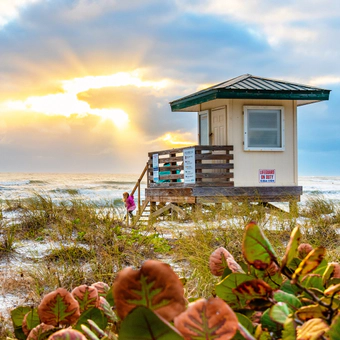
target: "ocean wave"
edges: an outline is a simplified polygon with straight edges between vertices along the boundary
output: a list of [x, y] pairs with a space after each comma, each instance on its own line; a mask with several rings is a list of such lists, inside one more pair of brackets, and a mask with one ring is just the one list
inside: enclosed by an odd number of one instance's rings
[[47, 182], [42, 180], [29, 180], [29, 184], [47, 184]]
[[79, 195], [80, 191], [79, 189], [70, 188], [66, 188], [60, 189], [62, 188], [59, 188], [55, 189], [49, 191], [52, 193], [68, 194], [70, 195]]
[[0, 182], [0, 185], [5, 186], [20, 186], [29, 184], [31, 182], [28, 180], [23, 180], [21, 181], [8, 181]]

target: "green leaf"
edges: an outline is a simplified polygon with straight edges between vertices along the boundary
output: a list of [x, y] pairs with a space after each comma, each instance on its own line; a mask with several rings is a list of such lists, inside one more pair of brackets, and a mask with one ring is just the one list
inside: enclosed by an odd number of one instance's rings
[[256, 329], [255, 334], [255, 338], [258, 340], [271, 340], [273, 339], [271, 334], [267, 331], [262, 329], [262, 328], [261, 324], [259, 324]]
[[100, 340], [100, 338], [86, 326], [85, 325], [81, 325], [82, 332], [87, 336], [87, 338], [91, 339], [92, 340]]
[[300, 264], [298, 268], [295, 271], [292, 277], [293, 281], [293, 283], [296, 282], [302, 275], [302, 277], [311, 272], [319, 266], [325, 256], [326, 250], [324, 247], [319, 247], [314, 249], [305, 257], [305, 258]]
[[26, 318], [27, 326], [28, 329], [30, 330], [39, 325], [41, 322], [36, 308], [32, 310], [28, 313], [28, 314]]
[[295, 258], [292, 259], [289, 265], [288, 267], [287, 265], [288, 268], [294, 272], [298, 267], [302, 261], [301, 259], [295, 257]]
[[90, 328], [90, 325], [88, 321], [89, 319], [93, 321], [97, 324], [100, 329], [105, 329], [107, 325], [107, 319], [104, 315], [103, 311], [102, 311], [97, 308], [93, 307], [93, 308], [88, 309], [82, 313], [76, 324], [74, 328], [82, 332], [81, 324], [82, 325], [84, 325]]
[[85, 335], [92, 340], [98, 340], [102, 338], [106, 339], [107, 335], [93, 320], [89, 319], [88, 322], [89, 326], [90, 324], [91, 329], [86, 326], [87, 325], [82, 324], [81, 327], [82, 330]]
[[234, 340], [256, 340], [248, 330], [248, 329], [244, 327], [240, 322], [238, 326], [239, 328], [236, 333], [235, 336], [231, 339]]
[[25, 315], [31, 311], [33, 309], [30, 307], [25, 307], [21, 306], [16, 308], [11, 311], [11, 318], [13, 323], [14, 331], [16, 338], [20, 340], [25, 340], [27, 337], [24, 333], [22, 329], [23, 320]]
[[[324, 288], [322, 278], [320, 275], [314, 274], [307, 274], [301, 281], [301, 285], [306, 288], [311, 289], [311, 288], [316, 289], [317, 289], [322, 292], [324, 291]], [[304, 295], [309, 297], [306, 292], [303, 292], [303, 296]]]
[[247, 330], [250, 334], [253, 334], [254, 332], [254, 327], [252, 322], [249, 318], [244, 315], [240, 313], [235, 313], [240, 324], [242, 324]]
[[100, 300], [100, 306], [104, 313], [104, 314], [107, 318], [109, 322], [113, 323], [118, 321], [118, 319], [116, 315], [113, 311], [110, 305], [105, 298], [101, 297]]
[[22, 327], [24, 316], [25, 318], [25, 315], [31, 311], [32, 311], [32, 309], [31, 307], [27, 307], [21, 306], [16, 308], [11, 311], [11, 317], [13, 324], [14, 328], [18, 327]]
[[301, 234], [300, 229], [297, 225], [293, 230], [290, 237], [290, 240], [286, 249], [285, 255], [284, 256], [282, 260], [281, 268], [288, 267], [293, 260], [296, 256], [301, 237]]
[[113, 294], [113, 288], [111, 287], [108, 292], [105, 298], [111, 306], [114, 306], [115, 304]]
[[265, 270], [257, 270], [255, 269], [251, 270], [252, 275], [253, 275], [258, 278], [261, 279], [274, 289], [276, 289], [280, 288], [281, 285], [283, 280], [283, 277], [279, 271], [274, 273], [275, 274], [271, 274], [269, 270], [268, 270], [270, 267]]
[[294, 311], [302, 306], [302, 305], [299, 299], [294, 295], [281, 290], [278, 290], [274, 292], [273, 296], [275, 301], [279, 302], [283, 302], [287, 304], [288, 308], [292, 311]]
[[286, 321], [290, 313], [290, 311], [286, 303], [282, 302], [278, 302], [278, 303], [271, 307], [269, 313], [270, 318], [275, 322], [280, 324], [283, 325]]
[[282, 339], [289, 340], [296, 340], [296, 323], [295, 323], [293, 318], [287, 318], [287, 319], [283, 326], [282, 335]]
[[270, 309], [267, 309], [262, 315], [260, 320], [261, 322], [262, 328], [266, 329], [270, 332], [279, 332], [282, 328], [283, 327], [279, 324], [273, 321], [270, 316]]
[[301, 291], [302, 290], [295, 285], [295, 284], [293, 285], [290, 280], [285, 280], [281, 286], [281, 290], [289, 294], [296, 295], [298, 295]]
[[276, 255], [274, 250], [268, 240], [262, 232], [258, 225], [254, 222], [250, 222], [246, 227], [246, 230], [244, 236], [242, 248], [243, 255], [248, 264], [249, 264], [260, 270], [265, 270], [269, 266], [271, 262], [277, 263]]
[[233, 273], [228, 275], [225, 279], [219, 282], [215, 287], [216, 295], [228, 303], [231, 308], [243, 308], [246, 306], [246, 302], [244, 299], [240, 299], [234, 294], [233, 289], [240, 285], [242, 283], [254, 279], [254, 277], [246, 274], [240, 273]]
[[317, 267], [312, 273], [321, 275], [322, 277], [325, 272], [328, 266], [328, 261], [323, 258], [319, 265]]
[[329, 331], [325, 334], [329, 336], [330, 340], [337, 340], [339, 339], [340, 329], [340, 314], [338, 314], [338, 316], [334, 318], [331, 325]]
[[230, 267], [226, 267], [223, 272], [222, 276], [222, 280], [223, 279], [232, 273], [232, 271], [228, 268]]
[[119, 340], [178, 340], [183, 339], [176, 329], [158, 315], [149, 309], [145, 307], [141, 306], [136, 308], [129, 313], [121, 323], [121, 327], [119, 333]]

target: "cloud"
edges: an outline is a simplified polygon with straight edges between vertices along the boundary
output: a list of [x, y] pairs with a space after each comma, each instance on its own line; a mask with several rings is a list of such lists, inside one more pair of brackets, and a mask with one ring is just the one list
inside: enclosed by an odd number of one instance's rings
[[[203, 0], [192, 1], [168, 0], [131, 0], [123, 1], [89, 0], [11, 1], [5, 0], [0, 3], [0, 123], [0, 142], [7, 146], [0, 150], [3, 157], [9, 160], [6, 169], [54, 169], [100, 171], [124, 169], [124, 165], [135, 168], [137, 162], [144, 163], [147, 152], [170, 146], [161, 139], [169, 133], [180, 141], [196, 140], [197, 118], [195, 113], [171, 113], [169, 102], [194, 92], [205, 84], [215, 84], [245, 73], [315, 85], [332, 89], [330, 103], [316, 104], [299, 108], [299, 146], [304, 154], [310, 150], [333, 150], [339, 141], [336, 136], [340, 126], [338, 117], [340, 68], [338, 61], [340, 52], [338, 45], [340, 3], [329, 0], [323, 2], [312, 0], [278, 2], [249, 0], [243, 1]], [[124, 134], [113, 123], [101, 118], [115, 115], [123, 117], [126, 113], [130, 122]], [[311, 163], [312, 158], [305, 157], [302, 164]], [[116, 87], [118, 75], [123, 75]], [[140, 70], [140, 75], [133, 74], [134, 70]], [[5, 103], [11, 103], [11, 107], [5, 107]], [[320, 137], [321, 131], [326, 137]], [[48, 117], [41, 112], [52, 115]]]
[[2, 0], [0, 3], [0, 29], [9, 22], [14, 19], [18, 17], [20, 13], [20, 10], [31, 4], [42, 0]]

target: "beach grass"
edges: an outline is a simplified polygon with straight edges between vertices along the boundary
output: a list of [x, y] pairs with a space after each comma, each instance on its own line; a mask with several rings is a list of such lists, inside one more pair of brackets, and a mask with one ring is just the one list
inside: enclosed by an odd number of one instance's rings
[[[7, 258], [8, 263], [22, 255], [25, 259], [22, 264], [14, 263], [11, 268], [1, 272], [2, 295], [10, 294], [22, 297], [23, 304], [36, 305], [43, 295], [59, 287], [63, 287], [70, 290], [79, 285], [101, 281], [111, 284], [119, 271], [127, 266], [140, 267], [141, 263], [147, 259], [159, 259], [169, 263], [185, 282], [186, 297], [190, 300], [200, 297], [208, 297], [212, 295], [218, 279], [210, 273], [208, 265], [210, 254], [218, 247], [225, 247], [237, 261], [242, 261], [242, 241], [245, 225], [253, 219], [257, 222], [275, 249], [279, 259], [283, 257], [292, 229], [299, 223], [302, 233], [302, 242], [308, 242], [314, 247], [322, 245], [327, 248], [327, 261], [340, 262], [340, 205], [327, 200], [322, 197], [313, 197], [300, 207], [298, 215], [259, 204], [250, 204], [246, 202], [226, 202], [220, 205], [204, 205], [189, 214], [185, 221], [167, 220], [141, 227], [133, 228], [126, 225], [122, 217], [122, 211], [112, 202], [108, 202], [105, 207], [74, 197], [66, 201], [55, 203], [51, 197], [38, 193], [32, 198], [21, 201], [2, 202], [2, 212], [15, 211], [15, 219], [10, 224], [0, 220], [0, 253], [3, 262]], [[0, 331], [0, 337], [9, 332], [6, 327]], [[17, 250], [27, 247], [24, 255]], [[40, 247], [46, 250], [39, 251]]]

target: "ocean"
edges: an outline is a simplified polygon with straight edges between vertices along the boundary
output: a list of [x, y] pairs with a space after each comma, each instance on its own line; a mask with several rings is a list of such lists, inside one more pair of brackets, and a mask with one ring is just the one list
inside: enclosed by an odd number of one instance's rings
[[[137, 182], [139, 175], [123, 174], [93, 174], [39, 173], [0, 173], [0, 200], [12, 200], [25, 199], [33, 196], [37, 193], [47, 195], [56, 202], [69, 199], [80, 198], [85, 201], [90, 201], [95, 203], [100, 206], [107, 204], [108, 201], [113, 202], [121, 201], [123, 192], [131, 192]], [[141, 185], [141, 193], [143, 198], [146, 183], [145, 178]]]
[[[109, 201], [114, 202], [121, 202], [123, 191], [131, 192], [137, 181], [140, 175], [126, 174], [76, 174], [54, 173], [0, 173], [0, 200], [12, 200], [29, 198], [35, 195], [36, 193], [49, 195], [55, 201], [59, 201], [66, 200], [70, 198], [80, 198], [86, 201], [90, 201], [103, 206]], [[303, 186], [303, 194], [301, 198], [302, 203], [306, 201], [310, 196], [321, 195], [326, 199], [340, 202], [340, 176], [331, 177], [317, 176], [299, 177], [299, 185]], [[146, 185], [146, 178], [141, 183], [141, 196], [143, 199]]]

